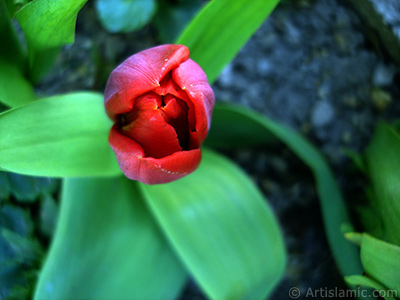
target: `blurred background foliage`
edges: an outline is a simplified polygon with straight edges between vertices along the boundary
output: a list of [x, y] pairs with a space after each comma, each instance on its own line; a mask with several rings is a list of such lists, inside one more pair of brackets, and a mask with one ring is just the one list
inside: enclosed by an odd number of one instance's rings
[[30, 177], [12, 173], [0, 172], [0, 201], [1, 205], [0, 218], [1, 233], [0, 238], [0, 261], [1, 267], [0, 272], [0, 289], [2, 299], [27, 299], [31, 298], [43, 259], [54, 232], [58, 213], [58, 200], [59, 180], [47, 178]]

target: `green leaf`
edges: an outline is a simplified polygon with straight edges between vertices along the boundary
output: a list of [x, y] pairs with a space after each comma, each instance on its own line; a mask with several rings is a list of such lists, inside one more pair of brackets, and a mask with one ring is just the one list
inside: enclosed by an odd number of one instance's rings
[[11, 64], [7, 62], [0, 59], [0, 102], [8, 106], [13, 108], [27, 104], [31, 102], [35, 99], [35, 95], [32, 84], [23, 76], [21, 72], [15, 64]]
[[49, 68], [58, 53], [60, 47], [67, 44], [71, 44], [74, 42], [75, 26], [77, 15], [80, 10], [88, 0], [37, 0], [29, 3], [23, 7], [16, 13], [16, 17], [25, 35], [27, 42], [29, 55], [30, 77], [35, 82], [42, 78], [44, 74]]
[[256, 146], [268, 144], [277, 143], [276, 137], [266, 130], [264, 125], [261, 123], [256, 121], [245, 114], [236, 113], [230, 109], [226, 109], [225, 105], [216, 105], [214, 108], [211, 129], [204, 144], [209, 147], [213, 147], [223, 149], [229, 149], [243, 147]]
[[255, 0], [251, 1], [243, 0], [212, 0], [204, 8], [193, 20], [178, 39], [176, 43], [188, 46], [191, 52], [191, 58], [199, 64], [205, 71], [211, 84], [215, 81], [223, 69], [234, 57], [254, 33], [262, 24], [279, 2], [279, 0]]
[[397, 295], [400, 295], [400, 278], [399, 274], [400, 266], [400, 247], [393, 245], [377, 239], [367, 234], [363, 234], [361, 245], [361, 260], [366, 273], [371, 277], [389, 289], [393, 289], [397, 291]]
[[102, 94], [83, 92], [52, 97], [34, 102], [23, 107], [8, 111], [0, 115], [0, 168], [17, 173], [40, 176], [61, 177], [102, 176], [111, 176], [121, 174], [114, 154], [107, 141], [107, 136], [112, 124], [105, 114]]
[[225, 158], [210, 151], [203, 149], [203, 157], [200, 167], [192, 174], [177, 181], [161, 185], [140, 185], [148, 203], [172, 245], [188, 269], [205, 292], [212, 299], [265, 299], [282, 277], [285, 265], [285, 251], [281, 233], [275, 218], [262, 195], [256, 187], [240, 169]]
[[63, 45], [74, 43], [75, 26], [77, 15], [80, 10], [87, 1], [88, 0], [60, 0], [56, 1], [50, 0], [35, 0], [26, 5], [16, 13], [16, 17], [24, 33], [29, 44], [36, 49], [45, 49], [63, 46]]
[[[344, 279], [348, 285], [356, 287], [360, 286], [364, 287], [371, 288], [379, 292], [382, 298], [386, 300], [396, 300], [396, 298], [390, 296], [390, 291], [386, 291], [386, 288], [377, 282], [370, 278], [365, 276], [359, 275], [354, 275], [350, 276], [346, 276]], [[357, 297], [359, 298], [366, 299], [375, 299], [370, 296], [373, 296], [372, 293], [365, 298], [361, 297]]]
[[9, 15], [12, 19], [14, 17], [15, 13], [30, 1], [33, 1], [31, 0], [5, 0], [5, 4], [6, 4]]
[[[230, 119], [226, 128], [220, 128], [221, 132], [228, 132], [232, 123], [239, 119], [245, 128], [240, 129], [244, 132], [252, 130], [252, 128], [256, 128], [260, 143], [264, 139], [267, 143], [272, 134], [298, 156], [313, 172], [316, 182], [317, 191], [319, 195], [326, 233], [330, 247], [339, 269], [343, 275], [350, 275], [363, 272], [362, 271], [357, 247], [348, 242], [344, 237], [341, 228], [344, 226], [351, 229], [351, 224], [342, 195], [333, 175], [327, 163], [321, 153], [304, 138], [296, 132], [261, 115], [239, 106], [227, 105], [216, 106], [216, 111], [222, 110], [225, 120]], [[260, 125], [266, 131], [263, 135], [260, 129]], [[214, 118], [213, 122], [220, 123]], [[223, 139], [223, 135], [219, 135], [220, 139]], [[222, 115], [221, 111], [217, 115]], [[249, 134], [253, 139], [253, 134]], [[240, 139], [240, 143], [245, 142]], [[243, 122], [244, 118], [248, 121]]]
[[383, 123], [379, 123], [372, 140], [366, 151], [366, 160], [368, 172], [371, 179], [374, 195], [372, 198], [372, 203], [374, 207], [380, 215], [380, 218], [383, 224], [383, 231], [384, 235], [382, 239], [392, 244], [400, 245], [400, 240], [399, 236], [400, 228], [400, 174], [400, 135], [391, 127]]
[[50, 70], [54, 63], [62, 47], [55, 47], [55, 48], [32, 50], [29, 51], [29, 79], [35, 84], [39, 82]]
[[0, 48], [0, 102], [10, 107], [16, 107], [31, 102], [35, 97], [33, 87], [24, 76], [25, 70], [27, 66], [26, 54], [23, 52], [22, 47], [6, 7], [5, 2], [2, 0], [0, 2], [0, 40], [2, 41], [2, 45]]
[[177, 297], [186, 279], [186, 273], [166, 242], [142, 201], [136, 183], [122, 177], [107, 179], [65, 179], [62, 197], [61, 213], [54, 241], [38, 282], [34, 299], [92, 299], [173, 299]]
[[114, 33], [120, 32], [125, 33], [138, 29], [147, 24], [153, 16], [157, 8], [155, 0], [98, 0], [95, 2], [98, 15], [102, 24], [109, 32]]

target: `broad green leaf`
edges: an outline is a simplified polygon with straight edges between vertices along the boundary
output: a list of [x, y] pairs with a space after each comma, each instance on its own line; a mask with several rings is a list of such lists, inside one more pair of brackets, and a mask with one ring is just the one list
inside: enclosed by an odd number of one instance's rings
[[[344, 279], [348, 285], [356, 287], [360, 286], [374, 289], [375, 290], [380, 293], [381, 297], [386, 300], [396, 300], [396, 298], [392, 297], [393, 293], [390, 292], [392, 291], [386, 291], [386, 288], [377, 282], [370, 278], [365, 276], [359, 275], [354, 275], [350, 276], [346, 276]], [[359, 297], [357, 298], [366, 299], [371, 299], [373, 295], [371, 292], [367, 297]], [[362, 292], [359, 294], [363, 294]]]
[[206, 73], [208, 78], [211, 83], [215, 81], [223, 69], [234, 57], [254, 33], [262, 24], [279, 2], [279, 0], [233, 0], [229, 1], [223, 0], [212, 0], [204, 8], [193, 20], [178, 39], [176, 43], [188, 46], [191, 52], [191, 58], [195, 61], [203, 68]]
[[204, 291], [210, 298], [219, 300], [228, 299], [265, 299], [282, 277], [285, 265], [285, 250], [280, 230], [273, 214], [259, 190], [239, 168], [223, 157], [203, 148], [203, 157], [200, 167], [192, 174], [177, 181], [161, 185], [140, 185], [143, 191], [148, 204], [174, 248], [192, 275]]
[[371, 201], [374, 207], [380, 215], [380, 218], [383, 224], [383, 240], [400, 246], [400, 240], [399, 236], [400, 228], [400, 163], [400, 134], [386, 124], [380, 123], [377, 128], [372, 140], [366, 151], [366, 160], [368, 172], [371, 179], [374, 196]]
[[13, 18], [16, 12], [16, 11], [20, 9], [30, 1], [33, 1], [31, 0], [4, 0], [7, 7], [8, 12], [10, 17]]
[[[225, 131], [228, 132], [231, 124], [237, 120], [242, 120], [247, 119], [247, 122], [239, 121], [251, 131], [254, 127], [261, 142], [270, 140], [271, 134], [281, 141], [309, 167], [310, 167], [314, 175], [316, 182], [317, 191], [319, 195], [326, 233], [330, 247], [339, 269], [343, 275], [352, 275], [362, 272], [357, 247], [348, 242], [344, 237], [341, 229], [343, 226], [351, 228], [351, 224], [342, 195], [333, 175], [327, 163], [321, 153], [304, 138], [296, 132], [265, 117], [240, 106], [224, 105], [216, 106], [217, 115], [224, 115], [225, 120], [230, 120], [227, 124]], [[265, 128], [265, 134], [261, 133], [259, 126]], [[213, 122], [220, 123], [214, 118]], [[223, 135], [220, 135], [220, 139], [223, 139]], [[253, 134], [248, 134], [254, 138]], [[220, 128], [221, 133], [224, 129]], [[245, 132], [244, 127], [241, 131]], [[244, 142], [240, 139], [240, 143]]]
[[175, 299], [180, 292], [186, 278], [186, 273], [160, 232], [144, 204], [135, 182], [129, 180], [122, 176], [113, 178], [66, 179], [62, 193], [61, 213], [54, 240], [38, 282], [34, 299], [38, 300], [47, 299], [73, 299], [77, 300], [82, 299]]
[[75, 26], [77, 15], [80, 10], [88, 0], [35, 0], [22, 7], [15, 15], [25, 35], [27, 43], [29, 55], [30, 77], [33, 82], [40, 80], [48, 70], [50, 66], [54, 61], [61, 46], [74, 43]]
[[74, 43], [75, 26], [77, 15], [80, 10], [87, 1], [87, 0], [36, 0], [29, 3], [16, 13], [16, 17], [26, 37], [28, 44], [37, 49], [46, 49], [63, 46], [64, 45]]
[[226, 109], [225, 105], [216, 105], [214, 108], [211, 129], [205, 141], [206, 146], [227, 149], [250, 146], [256, 146], [268, 144], [277, 143], [276, 137], [266, 130], [264, 125], [256, 121], [245, 114], [236, 113], [232, 110]]
[[367, 234], [363, 234], [361, 245], [361, 260], [364, 268], [367, 275], [388, 288], [388, 289], [395, 289], [400, 297], [400, 278], [399, 274], [400, 270], [400, 247], [393, 245], [377, 239]]
[[35, 98], [33, 87], [29, 81], [23, 76], [21, 72], [16, 65], [7, 62], [0, 59], [0, 102], [8, 106], [13, 108], [32, 102]]
[[97, 13], [102, 24], [109, 32], [114, 33], [120, 32], [125, 33], [138, 29], [147, 24], [153, 16], [157, 7], [155, 0], [99, 0], [95, 1]]
[[40, 176], [60, 177], [111, 176], [121, 174], [114, 154], [107, 141], [107, 136], [112, 124], [105, 114], [103, 104], [103, 98], [101, 94], [85, 92], [52, 97], [37, 101], [22, 107], [8, 111], [0, 115], [0, 168], [17, 173]]

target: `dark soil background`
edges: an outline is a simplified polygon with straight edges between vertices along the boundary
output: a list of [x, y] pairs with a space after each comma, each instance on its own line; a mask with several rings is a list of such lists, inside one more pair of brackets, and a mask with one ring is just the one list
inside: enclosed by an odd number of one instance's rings
[[[380, 33], [368, 24], [368, 17], [359, 14], [359, 10], [348, 1], [330, 0], [294, 0], [283, 1], [224, 71], [213, 87], [218, 101], [242, 104], [296, 130], [311, 140], [323, 153], [331, 166], [351, 209], [356, 198], [362, 198], [366, 180], [357, 173], [350, 159], [344, 153], [344, 149], [361, 152], [368, 143], [379, 120], [393, 121], [400, 116], [400, 72], [393, 49], [379, 41]], [[285, 277], [270, 299], [289, 299], [288, 290], [292, 287], [299, 287], [303, 292], [310, 288], [344, 288], [344, 283], [336, 268], [325, 237], [318, 199], [310, 171], [292, 153], [282, 146], [268, 148], [234, 149], [224, 152], [244, 168], [265, 194], [279, 219], [288, 249], [288, 264]], [[80, 90], [96, 90], [103, 91], [106, 79], [112, 69], [130, 55], [163, 42], [159, 39], [156, 28], [152, 25], [130, 34], [110, 34], [105, 31], [98, 20], [93, 2], [89, 1], [78, 16], [77, 31], [75, 44], [64, 48], [52, 70], [37, 89], [40, 95], [51, 95]], [[190, 282], [185, 289], [181, 299], [206, 299], [194, 283]], [[41, 204], [20, 204], [33, 215], [47, 202], [42, 200]], [[40, 233], [44, 251], [50, 240], [51, 228], [47, 236]], [[57, 181], [52, 181], [46, 186], [52, 186], [52, 194], [57, 195]], [[385, 24], [394, 32], [400, 32], [388, 19]], [[57, 201], [53, 201], [51, 211], [56, 212]], [[393, 8], [388, 7], [385, 12], [393, 14]], [[50, 229], [55, 221], [50, 221]]]

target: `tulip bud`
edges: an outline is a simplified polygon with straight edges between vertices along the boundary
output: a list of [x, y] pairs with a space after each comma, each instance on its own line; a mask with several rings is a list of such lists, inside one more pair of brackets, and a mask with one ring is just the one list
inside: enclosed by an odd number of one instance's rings
[[171, 182], [193, 172], [199, 165], [201, 158], [201, 152], [200, 147], [205, 139], [209, 130], [214, 102], [214, 95], [203, 69], [189, 58], [189, 51], [187, 47], [182, 45], [163, 45], [142, 51], [128, 58], [112, 72], [108, 80], [105, 92], [105, 106], [107, 114], [115, 123], [109, 134], [109, 142], [116, 155], [119, 165], [126, 177], [148, 184], [154, 184]]

